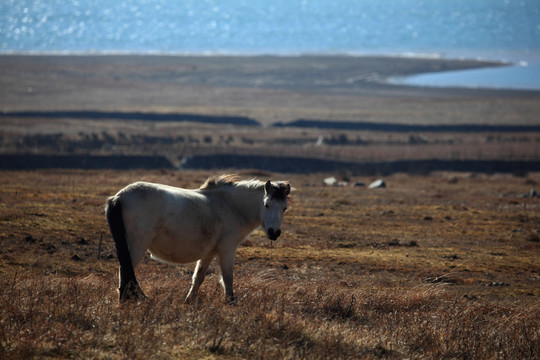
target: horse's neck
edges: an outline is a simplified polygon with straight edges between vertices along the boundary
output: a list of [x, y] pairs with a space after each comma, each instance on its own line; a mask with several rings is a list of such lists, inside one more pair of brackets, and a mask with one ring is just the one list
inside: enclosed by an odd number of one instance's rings
[[245, 225], [251, 228], [250, 231], [260, 225], [260, 216], [261, 206], [263, 205], [264, 189], [239, 187], [237, 188], [232, 188], [227, 190], [227, 200], [231, 209], [240, 216]]

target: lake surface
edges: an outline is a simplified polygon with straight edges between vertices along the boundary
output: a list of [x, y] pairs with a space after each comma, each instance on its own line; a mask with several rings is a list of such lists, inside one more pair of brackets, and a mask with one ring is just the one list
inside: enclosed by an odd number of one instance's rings
[[412, 76], [400, 78], [393, 78], [388, 81], [394, 84], [433, 87], [456, 87], [479, 88], [505, 89], [526, 90], [540, 90], [540, 64], [535, 64], [526, 66], [522, 65], [501, 67], [466, 70], [420, 74]]
[[[152, 1], [144, 0], [122, 1], [96, 0], [81, 1], [67, 0], [3, 0], [0, 5], [0, 53], [67, 53], [84, 54], [91, 53], [241, 54], [249, 55], [266, 54], [288, 55], [309, 54], [375, 54], [456, 58], [481, 58], [521, 63], [517, 73], [508, 77], [508, 69], [496, 69], [483, 78], [507, 78], [502, 86], [520, 88], [519, 73], [525, 71], [534, 88], [540, 87], [540, 0], [331, 0], [327, 1], [293, 0], [218, 0]], [[468, 86], [500, 86], [500, 84], [485, 84], [475, 80]], [[438, 83], [446, 81], [442, 76]]]

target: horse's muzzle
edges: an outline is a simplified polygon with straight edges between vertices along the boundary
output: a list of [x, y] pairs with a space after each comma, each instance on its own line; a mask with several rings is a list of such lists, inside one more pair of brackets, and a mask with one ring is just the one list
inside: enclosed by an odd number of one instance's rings
[[274, 228], [269, 228], [267, 231], [267, 235], [270, 240], [277, 240], [277, 239], [280, 235], [281, 234], [281, 230], [280, 229], [276, 230], [272, 229]]

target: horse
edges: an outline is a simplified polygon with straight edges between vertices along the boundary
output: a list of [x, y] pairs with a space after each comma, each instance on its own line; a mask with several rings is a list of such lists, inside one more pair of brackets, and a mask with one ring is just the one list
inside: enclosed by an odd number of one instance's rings
[[204, 184], [197, 189], [186, 189], [165, 185], [146, 182], [135, 182], [122, 189], [115, 195], [107, 199], [105, 210], [106, 217], [115, 245], [119, 266], [119, 299], [120, 303], [130, 300], [145, 300], [146, 296], [137, 281], [134, 270], [148, 250], [151, 258], [168, 263], [181, 264], [197, 262], [189, 291], [185, 299], [186, 303], [192, 302], [195, 298], [211, 262], [217, 256], [221, 271], [220, 282], [224, 290], [226, 302], [235, 303], [233, 288], [233, 264], [237, 249], [247, 235], [259, 226], [263, 227], [268, 238], [274, 242], [281, 235], [281, 227], [291, 191], [291, 185], [286, 181], [273, 182], [254, 179], [241, 181], [236, 175], [224, 175], [219, 177], [208, 178]]

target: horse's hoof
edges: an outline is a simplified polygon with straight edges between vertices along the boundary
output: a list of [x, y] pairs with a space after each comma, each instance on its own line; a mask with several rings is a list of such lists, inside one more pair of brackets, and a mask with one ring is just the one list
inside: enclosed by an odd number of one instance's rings
[[226, 304], [233, 306], [237, 306], [237, 302], [235, 298], [234, 297], [232, 298], [227, 298], [226, 300]]
[[123, 291], [120, 290], [120, 295], [119, 299], [120, 303], [135, 302], [142, 302], [147, 300], [148, 298], [147, 297], [139, 286], [131, 284], [127, 286], [129, 287], [123, 289]]
[[136, 295], [132, 294], [133, 295], [128, 295], [120, 297], [119, 301], [121, 302], [119, 303], [125, 303], [136, 302], [138, 303], [146, 301], [148, 299], [144, 294], [140, 295]]
[[125, 296], [120, 298], [120, 303], [123, 304], [127, 304], [131, 303], [138, 304], [142, 303], [148, 300], [148, 299], [143, 293], [141, 297], [141, 295], [133, 296]]

